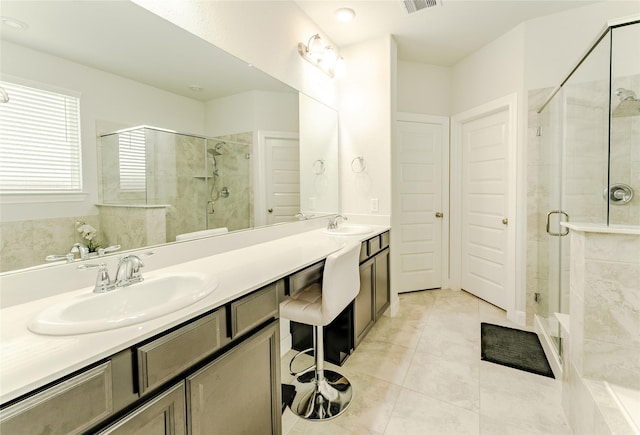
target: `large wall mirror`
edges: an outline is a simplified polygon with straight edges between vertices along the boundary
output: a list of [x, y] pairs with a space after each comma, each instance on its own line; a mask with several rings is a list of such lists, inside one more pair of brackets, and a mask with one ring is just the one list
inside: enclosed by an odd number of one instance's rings
[[[338, 211], [338, 137], [336, 112], [225, 52], [129, 1], [0, 1], [3, 18], [17, 20], [1, 27], [0, 79], [10, 101], [0, 104], [0, 116], [4, 121], [19, 113], [53, 112], [30, 102], [20, 106], [22, 91], [67, 96], [79, 102], [80, 189], [62, 190], [49, 182], [25, 192], [19, 183], [2, 187], [0, 217], [0, 272], [57, 264], [82, 254], [75, 244], [89, 245], [94, 257], [99, 249], [119, 244], [122, 251], [324, 215]], [[19, 138], [13, 143], [0, 145], [0, 171], [10, 167], [12, 150], [24, 148]], [[35, 143], [35, 155], [60, 155], [39, 132], [31, 131], [40, 138]], [[11, 126], [0, 120], [1, 136], [12, 137]], [[54, 158], [47, 167], [58, 169]]]

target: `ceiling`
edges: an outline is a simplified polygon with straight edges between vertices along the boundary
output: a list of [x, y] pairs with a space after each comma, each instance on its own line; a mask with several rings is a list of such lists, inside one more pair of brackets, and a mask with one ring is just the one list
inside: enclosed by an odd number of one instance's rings
[[[405, 12], [399, 0], [298, 0], [298, 5], [338, 47], [342, 47], [390, 34], [394, 36], [398, 46], [398, 59], [447, 66], [452, 65], [521, 23], [530, 19], [598, 2], [595, 1], [563, 0], [438, 0], [439, 5], [427, 8], [411, 14]], [[352, 8], [356, 13], [356, 18], [350, 23], [340, 23], [334, 18], [336, 9], [344, 7]]]
[[194, 99], [205, 101], [252, 90], [258, 90], [293, 93], [293, 89], [198, 37], [178, 27], [130, 1], [102, 1], [0, 0], [2, 17], [11, 17], [28, 25], [28, 29], [19, 29], [8, 26], [0, 26], [1, 39], [89, 66]]

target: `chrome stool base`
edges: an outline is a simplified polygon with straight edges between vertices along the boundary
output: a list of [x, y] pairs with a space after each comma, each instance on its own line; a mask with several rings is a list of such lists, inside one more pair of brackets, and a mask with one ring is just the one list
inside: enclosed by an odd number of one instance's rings
[[306, 373], [298, 377], [295, 382], [296, 391], [296, 395], [294, 400], [290, 407], [293, 413], [303, 418], [310, 420], [320, 421], [332, 419], [346, 411], [351, 402], [353, 391], [350, 383], [342, 374], [328, 370], [323, 370], [324, 374], [324, 379], [317, 381], [315, 372]]

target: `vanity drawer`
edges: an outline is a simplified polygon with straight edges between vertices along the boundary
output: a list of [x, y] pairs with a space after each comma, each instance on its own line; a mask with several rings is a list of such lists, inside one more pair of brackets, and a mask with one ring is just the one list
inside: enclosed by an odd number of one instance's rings
[[0, 433], [7, 434], [38, 434], [42, 433], [63, 434], [73, 434], [80, 433], [108, 416], [112, 413], [112, 381], [111, 362], [106, 362], [25, 399], [1, 411], [0, 418]]
[[385, 232], [380, 235], [381, 245], [381, 249], [384, 249], [390, 245], [390, 232], [388, 231], [386, 232]]
[[232, 339], [250, 330], [271, 318], [277, 318], [279, 309], [278, 296], [278, 291], [280, 287], [284, 286], [284, 280], [280, 280], [251, 294], [231, 303], [231, 323]]
[[380, 236], [375, 236], [377, 237], [372, 238], [367, 241], [368, 245], [368, 256], [370, 257], [374, 255], [380, 251], [381, 249]]
[[321, 283], [324, 269], [324, 261], [321, 261], [295, 273], [289, 276], [289, 295], [292, 296], [314, 283]]
[[155, 388], [211, 354], [221, 347], [221, 329], [225, 324], [225, 312], [222, 308], [212, 313], [174, 331], [137, 348], [138, 385], [140, 394]]

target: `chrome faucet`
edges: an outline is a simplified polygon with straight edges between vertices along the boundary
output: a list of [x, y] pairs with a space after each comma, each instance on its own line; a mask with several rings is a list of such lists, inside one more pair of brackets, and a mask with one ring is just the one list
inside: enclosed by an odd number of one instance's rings
[[295, 216], [298, 220], [302, 221], [303, 220], [307, 220], [315, 215], [311, 214], [306, 214], [306, 213], [301, 211], [301, 212], [295, 214]]
[[84, 244], [80, 243], [75, 243], [72, 248], [70, 252], [70, 253], [74, 254], [77, 253], [79, 254], [79, 258], [84, 260], [85, 259], [89, 258], [89, 250]]
[[97, 268], [99, 269], [95, 284], [93, 291], [95, 293], [105, 293], [109, 291], [114, 290], [116, 286], [115, 282], [112, 282], [109, 276], [106, 264], [104, 262], [99, 264], [82, 264], [77, 267], [77, 269], [82, 270]]
[[[115, 289], [125, 287], [143, 281], [140, 269], [145, 266], [139, 256], [131, 254], [124, 257], [120, 258], [117, 268], [115, 280], [111, 280], [105, 263], [95, 264], [81, 264], [76, 269], [84, 270], [88, 269], [99, 268], [98, 274], [93, 292], [96, 293], [105, 293]], [[153, 252], [148, 252], [141, 255], [153, 255]]]
[[337, 229], [339, 224], [339, 219], [347, 220], [349, 219], [345, 216], [341, 214], [337, 214], [335, 215], [329, 216], [329, 221], [327, 227], [327, 229]]
[[117, 267], [115, 282], [115, 287], [125, 287], [135, 283], [141, 282], [144, 278], [142, 277], [140, 269], [145, 265], [137, 255], [128, 255], [122, 258], [121, 258]]

